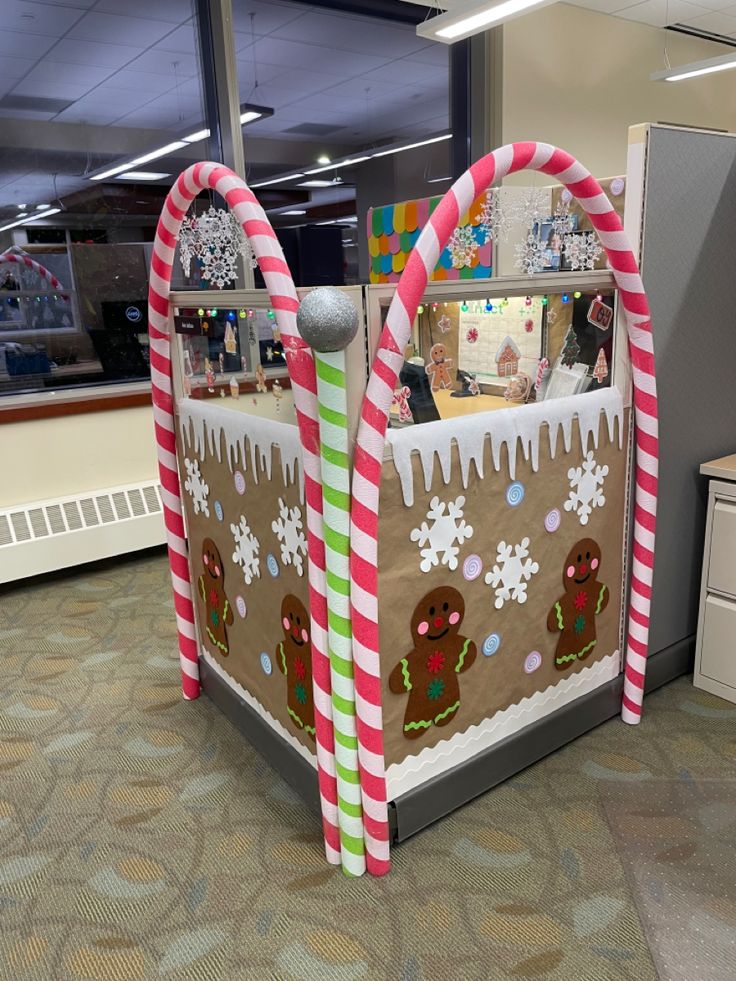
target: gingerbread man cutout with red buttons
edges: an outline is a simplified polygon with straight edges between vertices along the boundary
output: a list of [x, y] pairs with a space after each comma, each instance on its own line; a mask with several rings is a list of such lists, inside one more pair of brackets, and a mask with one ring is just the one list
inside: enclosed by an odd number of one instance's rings
[[278, 644], [275, 654], [277, 665], [287, 680], [287, 711], [294, 724], [306, 732], [314, 741], [316, 733], [315, 729], [312, 678], [312, 663], [309, 616], [302, 602], [295, 595], [287, 594], [282, 601], [281, 610], [281, 619], [284, 636], [284, 640]]
[[452, 388], [452, 381], [448, 368], [452, 366], [452, 359], [446, 358], [446, 348], [444, 344], [440, 343], [435, 343], [430, 350], [430, 363], [426, 365], [425, 370], [430, 379], [430, 386], [433, 391], [442, 388]]
[[564, 595], [558, 599], [548, 614], [547, 625], [549, 631], [560, 631], [555, 657], [555, 668], [563, 671], [577, 661], [587, 659], [597, 646], [597, 635], [595, 619], [607, 606], [609, 599], [609, 589], [597, 579], [601, 561], [601, 551], [597, 543], [591, 539], [587, 538], [579, 541], [572, 547], [564, 563], [563, 574]]
[[411, 618], [411, 632], [415, 648], [395, 666], [388, 678], [389, 689], [396, 694], [408, 693], [403, 729], [405, 738], [414, 739], [420, 736], [433, 725], [445, 726], [454, 718], [460, 706], [459, 675], [468, 670], [476, 659], [477, 651], [475, 643], [459, 633], [465, 610], [462, 595], [454, 587], [442, 586], [430, 591], [418, 604]]
[[224, 589], [224, 574], [222, 560], [218, 549], [213, 540], [207, 537], [202, 544], [202, 556], [204, 571], [198, 581], [198, 589], [205, 606], [205, 617], [204, 628], [208, 642], [223, 656], [228, 657], [229, 650], [226, 626], [233, 623], [233, 611]]

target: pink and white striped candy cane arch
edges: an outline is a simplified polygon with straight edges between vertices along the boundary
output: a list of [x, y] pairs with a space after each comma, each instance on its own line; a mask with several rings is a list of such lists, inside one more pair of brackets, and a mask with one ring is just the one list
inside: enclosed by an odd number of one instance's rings
[[[8, 250], [0, 255], [0, 264], [9, 263], [21, 264], [37, 273], [41, 278], [45, 279], [51, 288], [61, 292], [64, 288], [61, 282], [43, 265], [24, 253], [12, 252]], [[68, 299], [68, 295], [62, 294], [62, 299]]]
[[566, 152], [545, 143], [523, 142], [504, 146], [479, 160], [448, 190], [419, 237], [405, 267], [389, 309], [363, 402], [355, 452], [352, 499], [351, 578], [357, 719], [368, 869], [377, 873], [388, 871], [388, 832], [383, 747], [377, 592], [377, 539], [380, 478], [388, 414], [411, 328], [428, 279], [459, 220], [478, 195], [508, 174], [530, 169], [553, 177], [565, 185], [584, 208], [605, 248], [625, 311], [633, 373], [636, 448], [633, 553], [622, 718], [629, 723], [637, 723], [641, 716], [648, 640], [658, 478], [658, 433], [655, 371], [649, 309], [638, 266], [620, 221], [605, 193], [586, 168]]
[[149, 280], [149, 325], [153, 407], [159, 469], [176, 614], [184, 697], [196, 698], [200, 691], [194, 614], [177, 464], [169, 328], [169, 293], [177, 239], [184, 216], [195, 197], [204, 189], [212, 189], [225, 200], [249, 239], [263, 275], [282, 338], [293, 392], [302, 447], [307, 519], [308, 553], [317, 761], [327, 860], [339, 865], [340, 857], [331, 701], [330, 665], [327, 650], [327, 613], [316, 377], [312, 354], [299, 335], [296, 324], [298, 297], [278, 240], [259, 202], [241, 178], [228, 168], [214, 163], [198, 163], [183, 171], [168, 194], [157, 226]]

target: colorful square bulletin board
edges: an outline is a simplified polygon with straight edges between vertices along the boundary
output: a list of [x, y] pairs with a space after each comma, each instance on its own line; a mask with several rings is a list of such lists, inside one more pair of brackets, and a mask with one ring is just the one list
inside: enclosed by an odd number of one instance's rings
[[[441, 200], [442, 195], [368, 209], [367, 225], [370, 265], [369, 283], [390, 283], [398, 281], [411, 251], [430, 216]], [[472, 237], [477, 247], [469, 264], [453, 265], [453, 250], [449, 245], [444, 249], [430, 278], [434, 281], [448, 281], [487, 278], [492, 277], [492, 241], [480, 219], [486, 196], [485, 192], [477, 198], [458, 224], [461, 233]]]

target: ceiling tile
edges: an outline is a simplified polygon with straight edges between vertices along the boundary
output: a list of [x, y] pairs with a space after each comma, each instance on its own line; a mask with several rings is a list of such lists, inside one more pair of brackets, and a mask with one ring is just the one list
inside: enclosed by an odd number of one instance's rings
[[5, 30], [58, 38], [62, 37], [85, 12], [80, 7], [51, 5], [23, 0], [2, 0], [2, 28]]
[[251, 21], [250, 14], [254, 13], [253, 24], [254, 33], [260, 36], [268, 34], [305, 15], [305, 7], [301, 4], [280, 3], [274, 0], [233, 0], [233, 24], [235, 32], [251, 36]]
[[670, 24], [688, 22], [693, 18], [703, 14], [703, 8], [681, 0], [644, 0], [646, 1], [624, 9], [618, 12], [618, 16], [625, 19], [660, 27]]
[[333, 51], [328, 47], [304, 44], [268, 37], [259, 42], [256, 47], [257, 63], [277, 65], [292, 69], [305, 68], [336, 75], [341, 78], [352, 76], [377, 68], [389, 59], [348, 52]]
[[[84, 15], [68, 32], [67, 37], [95, 41], [109, 42], [113, 40], [117, 43], [141, 48], [145, 48], [160, 40], [172, 31], [170, 23], [153, 19], [92, 11]], [[155, 12], [155, 4], [151, 4], [149, 14]]]
[[679, 17], [679, 22], [702, 30], [725, 35], [733, 34], [736, 30], [736, 16], [731, 15], [724, 12], [711, 11], [698, 16]]
[[141, 49], [137, 47], [107, 43], [94, 42], [86, 40], [68, 38], [60, 41], [54, 48], [53, 56], [56, 61], [71, 64], [91, 65], [101, 67], [120, 68], [140, 54]]
[[301, 18], [275, 31], [273, 37], [306, 43], [328, 46], [335, 50], [372, 54], [386, 59], [407, 56], [426, 47], [426, 39], [418, 38], [413, 28], [382, 20], [345, 14], [333, 14], [311, 11]]
[[[173, 85], [178, 79], [191, 77], [199, 74], [199, 68], [197, 58], [191, 55], [168, 52], [154, 49], [150, 49], [142, 54], [125, 67], [131, 70], [162, 75], [170, 77]], [[173, 68], [176, 61], [176, 69]]]
[[[565, 0], [570, 4], [596, 12], [608, 14], [619, 13], [628, 8], [639, 5], [642, 0]], [[620, 16], [625, 16], [622, 12]]]
[[107, 81], [99, 86], [100, 90], [106, 90], [112, 94], [119, 90], [141, 91], [150, 93], [151, 97], [162, 94], [172, 88], [176, 83], [176, 78], [172, 75], [155, 74], [126, 68], [114, 73], [108, 77]]
[[0, 55], [0, 76], [8, 78], [20, 79], [34, 66], [35, 61], [24, 58], [9, 57], [4, 55]]
[[[155, 18], [160, 21], [166, 21], [177, 25], [184, 23], [192, 17], [192, 0], [97, 0], [95, 11], [115, 14], [121, 12], [129, 17], [142, 18], [150, 18], [155, 11]], [[77, 0], [70, 0], [76, 4]]]
[[409, 60], [425, 63], [447, 68], [449, 64], [449, 46], [439, 42], [433, 42], [418, 50], [409, 56]]
[[13, 94], [41, 98], [51, 98], [74, 101], [82, 97], [88, 93], [91, 86], [67, 83], [57, 81], [51, 88], [47, 81], [31, 81], [26, 78], [19, 82], [12, 90]]
[[4, 55], [17, 56], [21, 53], [25, 59], [31, 59], [35, 60], [43, 56], [57, 41], [52, 37], [45, 37], [37, 35], [30, 35], [3, 29], [0, 33], [0, 56]]
[[156, 43], [155, 48], [159, 50], [188, 54], [194, 56], [198, 56], [198, 44], [195, 33], [193, 24], [189, 23], [181, 26], [172, 31], [166, 36]]
[[418, 83], [440, 77], [447, 86], [449, 76], [448, 65], [440, 67], [403, 58], [387, 63], [376, 69], [360, 76], [368, 81], [373, 80], [383, 82], [389, 82], [401, 84], [410, 83]]
[[[47, 85], [47, 94], [55, 94], [55, 86], [60, 83], [67, 83], [80, 86], [86, 86], [87, 90], [111, 77], [111, 69], [91, 66], [76, 65], [72, 66], [51, 60], [43, 59], [37, 63], [24, 79], [24, 82], [42, 83]], [[48, 92], [48, 87], [54, 87], [53, 93]]]

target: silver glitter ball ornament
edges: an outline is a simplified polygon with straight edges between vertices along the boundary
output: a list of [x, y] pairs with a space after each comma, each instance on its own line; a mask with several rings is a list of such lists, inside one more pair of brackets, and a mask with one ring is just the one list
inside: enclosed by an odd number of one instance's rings
[[354, 305], [347, 295], [335, 287], [319, 287], [309, 292], [301, 302], [297, 314], [297, 326], [300, 334], [306, 343], [318, 352], [333, 352], [345, 349], [356, 335], [358, 328], [358, 314]]

